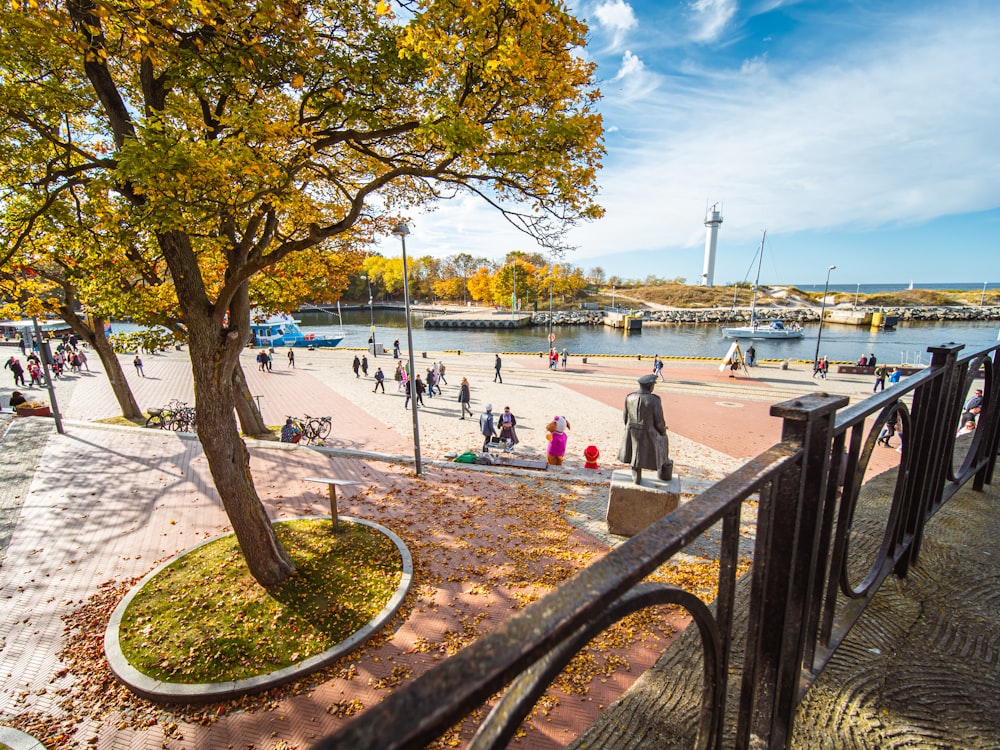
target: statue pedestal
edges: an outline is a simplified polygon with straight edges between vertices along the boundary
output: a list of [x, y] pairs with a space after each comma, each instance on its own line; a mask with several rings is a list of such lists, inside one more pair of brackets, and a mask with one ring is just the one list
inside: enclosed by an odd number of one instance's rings
[[615, 470], [612, 475], [607, 515], [608, 531], [613, 534], [625, 536], [632, 536], [677, 508], [680, 497], [680, 484], [676, 474], [669, 482], [658, 479], [654, 470], [643, 470], [641, 485], [633, 482], [631, 470]]

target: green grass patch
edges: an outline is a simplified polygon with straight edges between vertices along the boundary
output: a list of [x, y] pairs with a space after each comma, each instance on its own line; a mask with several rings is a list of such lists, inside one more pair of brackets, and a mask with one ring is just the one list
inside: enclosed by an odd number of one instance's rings
[[233, 534], [198, 548], [171, 564], [145, 585], [124, 612], [119, 641], [124, 655], [137, 670], [156, 679], [178, 683], [218, 682], [258, 676], [298, 663], [342, 642], [378, 614], [397, 590], [403, 572], [400, 553], [389, 537], [366, 525], [341, 522], [339, 532], [333, 535], [330, 519], [306, 519], [275, 523], [276, 533], [296, 564], [297, 574], [277, 589], [265, 590], [250, 575]]

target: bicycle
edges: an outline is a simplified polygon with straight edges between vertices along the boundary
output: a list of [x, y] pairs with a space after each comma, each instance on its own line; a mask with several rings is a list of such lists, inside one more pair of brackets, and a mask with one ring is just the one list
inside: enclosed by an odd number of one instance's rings
[[322, 440], [328, 437], [332, 430], [332, 417], [328, 416], [322, 417], [312, 417], [307, 414], [305, 418], [307, 421], [305, 434], [310, 442], [314, 440]]
[[294, 417], [290, 415], [286, 418], [292, 420], [292, 425], [301, 432], [302, 436], [301, 440], [306, 443], [311, 443], [320, 441], [326, 438], [332, 432], [332, 418], [328, 416], [326, 417], [314, 417], [306, 415], [302, 418]]
[[196, 432], [196, 410], [185, 403], [173, 398], [166, 407], [150, 409], [146, 423], [146, 427], [158, 427], [162, 429], [173, 431]]

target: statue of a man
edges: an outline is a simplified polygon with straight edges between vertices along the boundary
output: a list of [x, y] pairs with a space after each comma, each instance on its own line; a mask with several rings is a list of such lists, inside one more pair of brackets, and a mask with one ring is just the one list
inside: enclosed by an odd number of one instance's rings
[[626, 430], [617, 460], [631, 465], [634, 484], [641, 484], [641, 473], [643, 468], [656, 470], [659, 479], [668, 481], [672, 478], [673, 462], [669, 456], [669, 441], [660, 397], [652, 393], [656, 378], [656, 374], [647, 374], [638, 379], [640, 390], [629, 394], [626, 398], [624, 411]]

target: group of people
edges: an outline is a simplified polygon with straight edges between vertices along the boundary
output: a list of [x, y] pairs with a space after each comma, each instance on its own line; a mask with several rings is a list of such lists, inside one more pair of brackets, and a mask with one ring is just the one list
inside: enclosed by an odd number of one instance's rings
[[960, 419], [960, 425], [957, 436], [971, 433], [976, 429], [978, 416], [981, 413], [984, 401], [982, 389], [975, 389], [974, 394], [965, 405], [963, 412]]
[[556, 370], [560, 363], [563, 370], [567, 370], [568, 360], [568, 351], [565, 347], [560, 354], [555, 348], [550, 348], [548, 355], [548, 362], [550, 370]]
[[[498, 444], [510, 452], [519, 441], [516, 432], [516, 419], [509, 406], [505, 406], [502, 414], [497, 419], [493, 413], [491, 404], [486, 404], [484, 411], [480, 418], [480, 430], [484, 438], [483, 451], [487, 452], [491, 444]], [[463, 420], [468, 402], [463, 402]], [[467, 382], [463, 377], [463, 388], [467, 388]], [[472, 415], [471, 408], [469, 410], [470, 417]]]
[[[26, 364], [22, 365], [19, 359], [15, 356], [11, 356], [4, 365], [4, 369], [9, 369], [13, 376], [15, 386], [29, 387], [25, 379], [26, 371], [30, 382], [30, 387], [43, 387], [44, 379], [39, 357], [34, 351], [26, 356]], [[53, 364], [53, 375], [59, 377], [62, 373], [62, 368], [57, 369]], [[77, 363], [77, 367], [81, 366]]]

